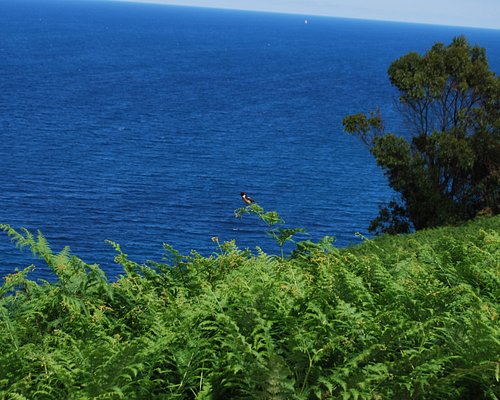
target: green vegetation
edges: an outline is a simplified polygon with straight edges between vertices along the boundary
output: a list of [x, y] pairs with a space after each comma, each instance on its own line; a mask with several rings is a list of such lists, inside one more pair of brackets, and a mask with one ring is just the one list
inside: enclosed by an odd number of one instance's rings
[[[499, 323], [500, 273], [500, 217], [478, 219], [460, 228], [439, 228], [405, 236], [377, 238], [350, 249], [336, 249], [327, 238], [319, 243], [299, 242], [289, 258], [239, 250], [233, 242], [221, 243], [214, 237], [216, 254], [207, 258], [195, 253], [184, 257], [167, 245], [164, 260], [140, 265], [130, 260], [115, 243], [116, 259], [125, 272], [116, 282], [108, 282], [100, 268], [71, 255], [67, 248], [54, 255], [43, 236], [2, 226], [19, 247], [27, 247], [47, 263], [58, 277], [54, 283], [30, 281], [28, 269], [6, 276], [0, 290], [0, 399], [246, 399], [496, 399], [500, 397], [500, 327]], [[273, 231], [281, 241], [288, 232]]]
[[409, 123], [410, 131], [401, 136], [385, 134], [381, 117], [376, 112], [369, 115], [357, 114], [346, 117], [343, 122], [346, 131], [357, 136], [365, 143], [388, 178], [390, 186], [401, 196], [381, 209], [379, 216], [371, 223], [370, 230], [379, 232], [394, 233], [407, 232], [412, 228], [417, 230], [469, 220], [480, 214], [498, 214], [500, 202], [500, 77], [490, 70], [484, 49], [469, 45], [464, 37], [458, 37], [448, 46], [438, 43], [423, 55], [412, 52], [395, 61], [388, 70], [391, 83], [399, 91], [400, 111]]
[[266, 234], [275, 240], [279, 247], [282, 259], [284, 259], [284, 244], [287, 242], [294, 242], [293, 238], [296, 234], [305, 232], [303, 228], [288, 228], [284, 227], [285, 222], [277, 212], [275, 211], [266, 212], [261, 206], [256, 203], [243, 208], [239, 208], [235, 210], [235, 217], [240, 218], [245, 214], [253, 214], [257, 216], [260, 221], [264, 222], [267, 228]]

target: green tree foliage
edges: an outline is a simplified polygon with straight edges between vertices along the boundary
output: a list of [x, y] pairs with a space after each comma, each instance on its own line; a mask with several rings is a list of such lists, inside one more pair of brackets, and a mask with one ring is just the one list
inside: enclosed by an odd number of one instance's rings
[[115, 243], [116, 260], [124, 272], [115, 282], [108, 282], [99, 266], [86, 264], [66, 249], [56, 255], [42, 235], [0, 226], [21, 247], [29, 248], [51, 267], [56, 277], [53, 283], [29, 280], [30, 268], [6, 276], [0, 290], [0, 399], [373, 399], [498, 399], [500, 395], [499, 291], [500, 285], [500, 217], [486, 218], [459, 228], [441, 228], [399, 237], [385, 236], [344, 251], [333, 247], [328, 238], [318, 243], [300, 242], [289, 259], [239, 250], [233, 242], [221, 243], [214, 237], [215, 254], [205, 258], [194, 252], [185, 257], [166, 245], [164, 260], [137, 265]]
[[423, 55], [412, 52], [393, 62], [388, 71], [391, 83], [399, 92], [400, 111], [407, 121], [411, 132], [403, 135], [385, 134], [379, 113], [350, 115], [343, 120], [344, 128], [348, 133], [356, 135], [365, 143], [388, 178], [390, 186], [400, 194], [400, 201], [392, 201], [383, 208], [369, 228], [373, 231], [393, 233], [406, 232], [412, 227], [417, 230], [472, 219], [479, 213], [498, 214], [500, 205], [500, 78], [489, 70], [485, 50], [477, 46], [470, 46], [464, 37], [456, 37], [448, 47], [438, 43]]

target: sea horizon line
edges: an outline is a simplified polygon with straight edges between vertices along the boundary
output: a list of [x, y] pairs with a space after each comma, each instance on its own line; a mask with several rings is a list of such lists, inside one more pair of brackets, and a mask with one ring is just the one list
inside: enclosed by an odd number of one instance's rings
[[301, 16], [308, 19], [314, 17], [351, 20], [373, 22], [380, 22], [404, 24], [430, 26], [438, 27], [455, 28], [476, 29], [481, 30], [500, 31], [500, 27], [470, 25], [466, 25], [447, 23], [439, 23], [416, 21], [391, 19], [373, 18], [368, 18], [327, 14], [293, 11], [274, 10], [254, 9], [242, 7], [231, 7], [213, 6], [171, 3], [167, 3], [161, 0], [93, 0], [96, 1], [104, 1], [118, 3], [129, 3], [144, 4], [159, 5], [180, 8], [192, 8], [214, 10], [237, 11], [243, 12], [271, 14], [294, 15]]

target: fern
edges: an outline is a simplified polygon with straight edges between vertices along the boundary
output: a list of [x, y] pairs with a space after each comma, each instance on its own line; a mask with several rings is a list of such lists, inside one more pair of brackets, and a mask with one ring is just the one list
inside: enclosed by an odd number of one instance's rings
[[[215, 244], [216, 253], [206, 258], [195, 252], [184, 256], [167, 246], [165, 259], [141, 264], [132, 261], [115, 242], [116, 260], [125, 271], [118, 280], [110, 283], [98, 265], [88, 265], [65, 248], [54, 255], [42, 234], [0, 226], [20, 248], [28, 248], [47, 262], [55, 272], [55, 282], [33, 281], [29, 278], [33, 266], [6, 276], [0, 289], [0, 399], [63, 398], [132, 399], [199, 399], [240, 398], [285, 399], [360, 399], [411, 398], [434, 399], [499, 398], [500, 354], [499, 302], [499, 245], [500, 217], [480, 220], [459, 228], [442, 228], [399, 237], [382, 237], [348, 249], [336, 249], [329, 237], [317, 243], [310, 241], [299, 242], [289, 258], [240, 250], [233, 242]], [[269, 214], [270, 221], [280, 225], [276, 215]]]

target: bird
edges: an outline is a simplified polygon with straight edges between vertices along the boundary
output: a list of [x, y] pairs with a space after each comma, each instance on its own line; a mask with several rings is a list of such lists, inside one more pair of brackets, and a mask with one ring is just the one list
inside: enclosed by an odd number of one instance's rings
[[240, 195], [242, 199], [245, 204], [249, 205], [255, 202], [254, 200], [249, 197], [248, 196], [245, 192], [241, 192]]

